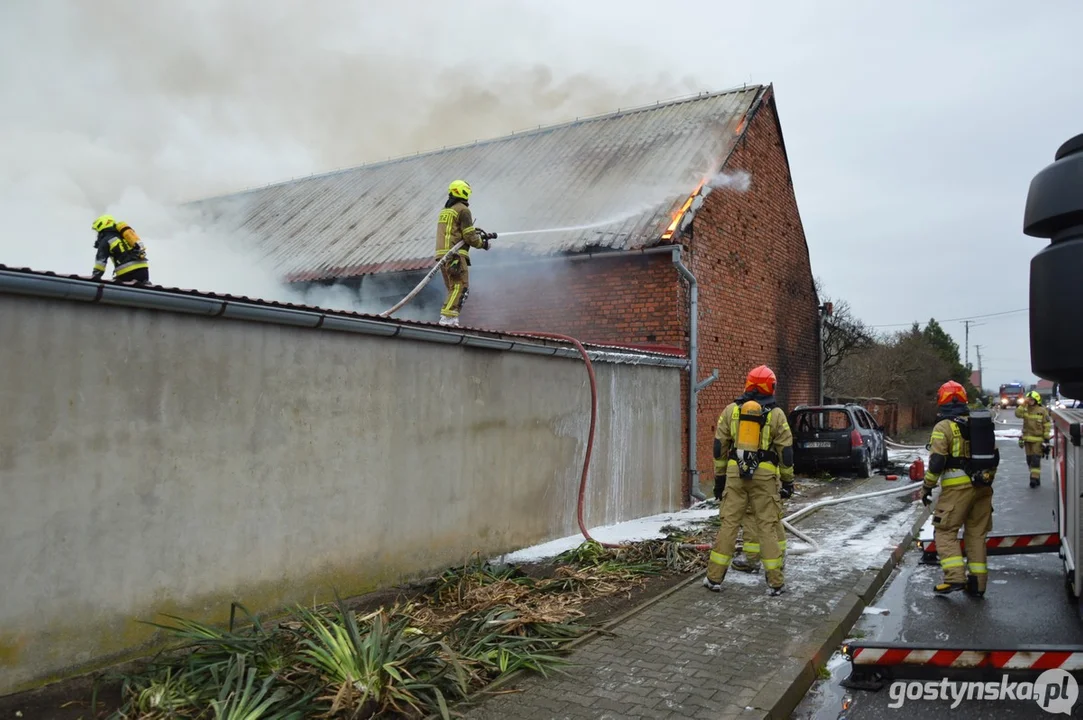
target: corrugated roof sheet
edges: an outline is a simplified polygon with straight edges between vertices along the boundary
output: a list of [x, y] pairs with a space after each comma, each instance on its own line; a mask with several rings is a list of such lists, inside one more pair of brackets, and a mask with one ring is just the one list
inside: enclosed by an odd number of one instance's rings
[[[192, 203], [219, 220], [252, 234], [279, 271], [290, 280], [310, 280], [430, 267], [435, 246], [435, 219], [446, 198], [446, 186], [457, 177], [473, 185], [471, 204], [476, 226], [502, 234], [496, 247], [544, 255], [596, 248], [633, 249], [656, 244], [682, 204], [704, 179], [720, 170], [744, 127], [742, 120], [766, 88], [758, 85], [629, 110], [467, 145], [357, 167]], [[509, 231], [548, 231], [514, 234]]]

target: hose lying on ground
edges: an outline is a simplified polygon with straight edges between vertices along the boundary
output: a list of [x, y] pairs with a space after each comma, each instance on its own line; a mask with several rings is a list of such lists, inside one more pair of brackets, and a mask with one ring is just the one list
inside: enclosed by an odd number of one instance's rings
[[[799, 550], [787, 551], [787, 554], [803, 554], [816, 552], [820, 549], [819, 544], [810, 537], [796, 530], [791, 523], [804, 516], [820, 508], [847, 502], [914, 491], [921, 488], [923, 482], [915, 482], [902, 486], [873, 492], [835, 498], [831, 498], [813, 503], [798, 510], [782, 519], [784, 527], [790, 532], [812, 546], [810, 550]], [[685, 544], [681, 546], [704, 551], [710, 550], [712, 546], [705, 544]]]
[[919, 446], [915, 445], [906, 445], [893, 440], [885, 435], [884, 440], [887, 445], [891, 446], [895, 449], [906, 450], [923, 450], [928, 449], [923, 445]]

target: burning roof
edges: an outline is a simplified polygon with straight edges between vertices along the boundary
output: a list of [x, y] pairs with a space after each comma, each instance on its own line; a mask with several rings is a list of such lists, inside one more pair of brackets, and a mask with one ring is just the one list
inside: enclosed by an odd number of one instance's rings
[[448, 182], [463, 177], [474, 187], [471, 205], [477, 226], [507, 235], [498, 240], [498, 249], [512, 248], [528, 254], [547, 255], [597, 249], [628, 250], [669, 241], [706, 181], [720, 170], [743, 130], [747, 114], [769, 89], [758, 85], [643, 107], [461, 146], [385, 161], [192, 203], [215, 220], [252, 234], [286, 279], [304, 281], [427, 268], [433, 261], [435, 218], [445, 199]]

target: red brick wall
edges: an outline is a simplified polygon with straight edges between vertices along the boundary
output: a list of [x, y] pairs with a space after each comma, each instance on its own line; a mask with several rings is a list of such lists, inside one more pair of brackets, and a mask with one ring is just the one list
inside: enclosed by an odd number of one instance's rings
[[684, 332], [679, 315], [680, 298], [676, 271], [668, 254], [607, 259], [602, 258], [574, 261], [549, 261], [510, 266], [505, 268], [472, 266], [471, 290], [461, 315], [461, 324], [473, 327], [520, 331], [539, 330], [568, 334], [580, 340], [601, 343], [654, 344], [686, 347]]
[[751, 185], [745, 193], [719, 188], [708, 195], [695, 217], [688, 242], [692, 253], [691, 268], [699, 283], [700, 323], [699, 371], [701, 379], [717, 367], [721, 378], [699, 394], [697, 466], [706, 485], [713, 475], [711, 450], [715, 425], [724, 406], [742, 392], [746, 371], [762, 363], [772, 367], [778, 378], [777, 395], [780, 405], [788, 412], [797, 404], [815, 403], [818, 396], [818, 312], [807, 246], [777, 125], [774, 101], [768, 101], [757, 111], [725, 168], [727, 172], [743, 170], [751, 174]]
[[[818, 388], [817, 304], [806, 243], [776, 120], [774, 104], [768, 100], [753, 118], [726, 166], [727, 171], [745, 170], [751, 174], [751, 187], [744, 193], [721, 189], [712, 192], [697, 213], [689, 235], [681, 238], [691, 249], [690, 267], [699, 281], [700, 323], [700, 379], [718, 367], [720, 379], [699, 394], [696, 464], [704, 487], [711, 487], [713, 472], [711, 451], [715, 424], [722, 408], [743, 390], [743, 379], [750, 368], [766, 362], [779, 377], [777, 396], [787, 412], [796, 404], [816, 402]], [[641, 343], [674, 345], [687, 349], [688, 294], [668, 255], [533, 263], [505, 268], [472, 266], [471, 292], [462, 314], [463, 325], [492, 329], [552, 331], [599, 343]], [[682, 408], [687, 407], [687, 378], [682, 379]], [[682, 413], [682, 435], [687, 433], [686, 413]]]

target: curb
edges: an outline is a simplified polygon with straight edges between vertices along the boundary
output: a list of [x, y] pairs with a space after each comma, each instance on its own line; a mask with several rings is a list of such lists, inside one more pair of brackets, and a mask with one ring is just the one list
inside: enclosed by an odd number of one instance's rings
[[913, 544], [931, 511], [926, 507], [919, 514], [914, 524], [885, 560], [880, 568], [868, 570], [855, 585], [854, 590], [846, 594], [834, 607], [828, 617], [815, 630], [807, 648], [811, 651], [812, 658], [804, 662], [789, 657], [780, 664], [774, 677], [756, 696], [750, 704], [756, 711], [756, 715], [764, 720], [787, 720], [818, 678], [818, 668], [828, 660], [867, 607], [886, 583], [906, 552]]

